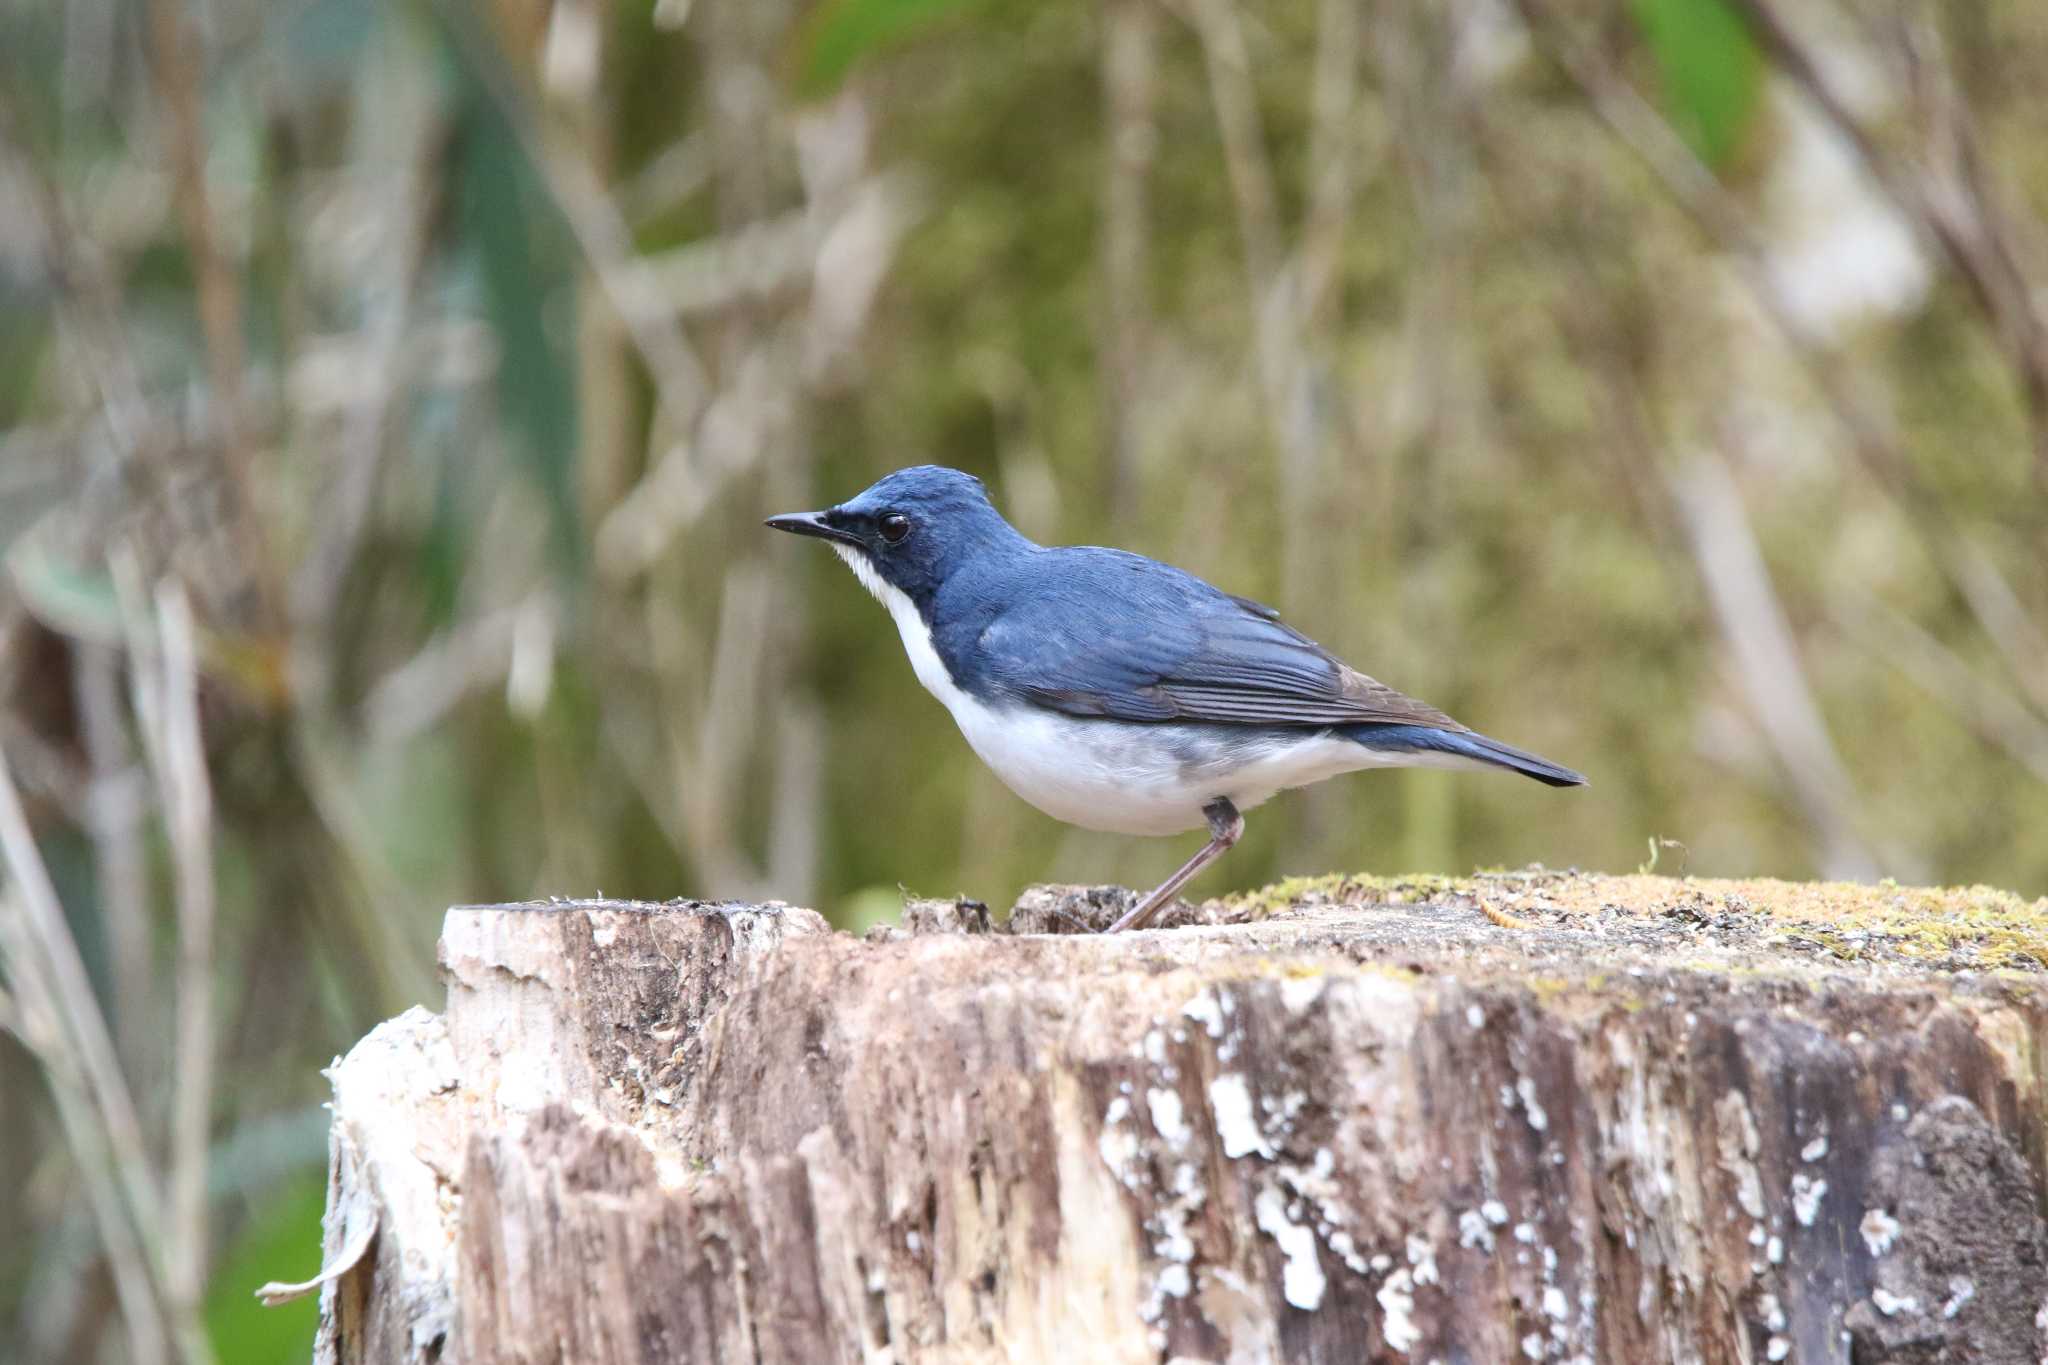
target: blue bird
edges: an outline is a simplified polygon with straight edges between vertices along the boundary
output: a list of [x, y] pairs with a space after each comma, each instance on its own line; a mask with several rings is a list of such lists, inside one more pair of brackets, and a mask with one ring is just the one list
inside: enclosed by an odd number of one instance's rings
[[1239, 840], [1246, 811], [1277, 793], [1369, 767], [1505, 768], [1557, 787], [1584, 784], [1581, 774], [1472, 731], [1444, 714], [1355, 671], [1280, 620], [1276, 611], [1147, 557], [1111, 548], [1039, 546], [1014, 529], [992, 505], [979, 479], [945, 467], [919, 466], [896, 471], [836, 508], [768, 518], [770, 528], [825, 540], [892, 615], [919, 682], [945, 705], [973, 750], [1017, 795], [1057, 820], [1095, 830], [1157, 837], [1208, 827], [1210, 842], [1113, 925], [1112, 931], [1146, 927], [1191, 877]]

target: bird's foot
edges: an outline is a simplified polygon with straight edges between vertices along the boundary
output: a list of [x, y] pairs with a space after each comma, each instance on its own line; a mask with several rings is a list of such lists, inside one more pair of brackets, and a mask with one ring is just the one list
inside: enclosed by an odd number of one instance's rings
[[1150, 927], [1165, 913], [1169, 911], [1180, 888], [1209, 863], [1233, 847], [1243, 833], [1245, 822], [1233, 802], [1226, 797], [1217, 796], [1202, 808], [1211, 833], [1211, 839], [1167, 880], [1147, 895], [1109, 927], [1108, 932], [1119, 932]]

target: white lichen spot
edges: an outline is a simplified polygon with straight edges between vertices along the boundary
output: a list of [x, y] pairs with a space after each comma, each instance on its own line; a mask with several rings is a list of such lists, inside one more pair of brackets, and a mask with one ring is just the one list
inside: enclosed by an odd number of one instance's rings
[[1320, 997], [1324, 990], [1325, 982], [1321, 976], [1284, 978], [1280, 984], [1280, 995], [1283, 1006], [1289, 1013], [1298, 1015], [1307, 1011]]
[[1166, 1234], [1154, 1243], [1154, 1251], [1167, 1261], [1184, 1264], [1191, 1262], [1194, 1255], [1194, 1247], [1191, 1237], [1185, 1232], [1184, 1221], [1177, 1210], [1173, 1210], [1175, 1215]]
[[1272, 1237], [1285, 1258], [1283, 1269], [1283, 1297], [1293, 1306], [1310, 1311], [1320, 1307], [1327, 1283], [1317, 1259], [1315, 1237], [1312, 1228], [1288, 1220], [1283, 1195], [1269, 1185], [1255, 1198], [1254, 1211], [1258, 1227]]
[[1894, 1103], [1890, 1108], [1890, 1115], [1894, 1122], [1905, 1123], [1909, 1117], [1909, 1109], [1902, 1103]]
[[1872, 1291], [1871, 1300], [1881, 1313], [1888, 1317], [1895, 1316], [1901, 1312], [1914, 1313], [1918, 1311], [1918, 1301], [1916, 1296], [1898, 1296], [1879, 1286]]
[[1488, 1223], [1495, 1227], [1503, 1226], [1508, 1222], [1509, 1214], [1505, 1206], [1498, 1200], [1488, 1200], [1481, 1205], [1479, 1211]]
[[1182, 1009], [1183, 1016], [1202, 1025], [1210, 1038], [1221, 1038], [1224, 1031], [1224, 1021], [1222, 1008], [1215, 995], [1205, 989], [1187, 1002]]
[[1166, 1039], [1162, 1029], [1154, 1028], [1147, 1032], [1143, 1041], [1144, 1053], [1147, 1060], [1156, 1066], [1164, 1064], [1165, 1059]]
[[1265, 1159], [1273, 1159], [1275, 1152], [1259, 1125], [1245, 1077], [1237, 1073], [1224, 1073], [1213, 1080], [1207, 1088], [1217, 1131], [1226, 1155], [1234, 1158], [1255, 1152]]
[[1541, 1334], [1532, 1332], [1524, 1337], [1520, 1343], [1522, 1352], [1529, 1360], [1540, 1361], [1544, 1358], [1545, 1348], [1545, 1341]]
[[1795, 1217], [1802, 1227], [1811, 1227], [1816, 1219], [1821, 1204], [1827, 1190], [1827, 1182], [1823, 1179], [1814, 1179], [1802, 1174], [1794, 1174], [1791, 1179], [1791, 1195]]
[[1884, 1209], [1871, 1209], [1866, 1211], [1859, 1225], [1859, 1231], [1872, 1257], [1880, 1257], [1888, 1253], [1894, 1244], [1900, 1231], [1900, 1224]]
[[1182, 1147], [1191, 1133], [1185, 1119], [1182, 1101], [1177, 1092], [1167, 1089], [1154, 1088], [1147, 1091], [1147, 1102], [1154, 1128], [1169, 1145], [1176, 1149]]
[[1778, 1296], [1773, 1293], [1764, 1293], [1759, 1302], [1760, 1311], [1767, 1329], [1773, 1333], [1782, 1331], [1786, 1324], [1786, 1317]]
[[1556, 1286], [1549, 1286], [1543, 1291], [1542, 1306], [1544, 1313], [1556, 1322], [1563, 1322], [1569, 1314], [1569, 1303], [1563, 1291]]
[[1122, 1123], [1130, 1114], [1130, 1104], [1126, 1098], [1119, 1096], [1113, 1099], [1105, 1113], [1103, 1128], [1098, 1141], [1098, 1150], [1105, 1165], [1126, 1188], [1134, 1187], [1136, 1182], [1135, 1164], [1139, 1145], [1137, 1134]]
[[1767, 1231], [1762, 1223], [1753, 1224], [1748, 1239], [1750, 1245], [1754, 1247], [1763, 1247], [1767, 1239]]
[[1530, 1127], [1538, 1133], [1547, 1130], [1547, 1114], [1536, 1098], [1536, 1092], [1533, 1080], [1527, 1076], [1519, 1077], [1516, 1083], [1516, 1090], [1521, 1099]]
[[1418, 1285], [1434, 1284], [1439, 1282], [1439, 1274], [1432, 1243], [1428, 1239], [1411, 1233], [1406, 1237], [1405, 1250], [1408, 1262], [1413, 1271], [1413, 1280]]
[[1766, 1245], [1766, 1258], [1771, 1265], [1775, 1266], [1783, 1263], [1785, 1251], [1784, 1244], [1780, 1237], [1774, 1235], [1768, 1238]]
[[1802, 1161], [1810, 1164], [1820, 1162], [1826, 1155], [1829, 1148], [1829, 1142], [1827, 1134], [1823, 1133], [1803, 1146], [1800, 1153]]
[[1486, 1019], [1484, 1010], [1477, 1004], [1469, 1004], [1465, 1012], [1465, 1017], [1469, 1027], [1476, 1031], [1484, 1027]]
[[1464, 1210], [1459, 1216], [1459, 1245], [1464, 1249], [1480, 1248], [1489, 1254], [1494, 1250], [1495, 1242], [1494, 1236], [1488, 1225], [1488, 1221], [1479, 1210]]
[[1414, 1305], [1411, 1276], [1407, 1270], [1397, 1270], [1388, 1277], [1375, 1296], [1383, 1312], [1382, 1337], [1390, 1348], [1403, 1354], [1422, 1337], [1422, 1333], [1411, 1318]]
[[1513, 1231], [1513, 1235], [1516, 1241], [1528, 1245], [1534, 1245], [1536, 1241], [1536, 1230], [1532, 1224], [1528, 1222], [1517, 1223]]
[[1185, 1298], [1190, 1291], [1192, 1283], [1187, 1265], [1180, 1263], [1172, 1263], [1162, 1270], [1158, 1278], [1158, 1290], [1164, 1295], [1176, 1298]]
[[1714, 1105], [1719, 1150], [1718, 1164], [1734, 1180], [1737, 1204], [1752, 1220], [1764, 1217], [1762, 1183], [1754, 1161], [1761, 1147], [1759, 1133], [1745, 1096], [1740, 1091], [1730, 1090]]
[[1788, 1339], [1782, 1336], [1773, 1336], [1768, 1339], [1766, 1349], [1766, 1360], [1772, 1362], [1779, 1362], [1785, 1360], [1790, 1351], [1790, 1343]]
[[1943, 1303], [1941, 1311], [1944, 1319], [1954, 1319], [1966, 1304], [1974, 1298], [1975, 1294], [1974, 1284], [1967, 1278], [1953, 1275], [1947, 1283], [1952, 1295]]
[[1154, 1243], [1154, 1251], [1166, 1260], [1183, 1263], [1192, 1262], [1194, 1255], [1194, 1245], [1186, 1229], [1188, 1214], [1202, 1202], [1197, 1198], [1184, 1204], [1173, 1204], [1162, 1207], [1154, 1219], [1148, 1221], [1148, 1227], [1156, 1228], [1158, 1236]]
[[1377, 1274], [1383, 1274], [1392, 1267], [1393, 1262], [1391, 1256], [1385, 1253], [1378, 1253], [1370, 1258], [1369, 1264], [1371, 1271]]

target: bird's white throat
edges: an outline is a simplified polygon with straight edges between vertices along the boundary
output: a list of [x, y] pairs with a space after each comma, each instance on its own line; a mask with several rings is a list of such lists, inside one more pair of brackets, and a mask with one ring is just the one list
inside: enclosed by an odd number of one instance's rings
[[961, 719], [961, 705], [979, 706], [958, 688], [933, 646], [931, 633], [915, 604], [904, 592], [882, 578], [869, 559], [862, 553], [847, 545], [832, 543], [831, 548], [852, 569], [860, 583], [886, 607], [895, 623], [918, 680], [927, 690], [944, 704], [965, 729], [967, 723]]

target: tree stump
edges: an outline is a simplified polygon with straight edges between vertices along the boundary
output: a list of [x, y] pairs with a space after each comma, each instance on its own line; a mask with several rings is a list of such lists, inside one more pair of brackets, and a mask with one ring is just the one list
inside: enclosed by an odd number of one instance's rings
[[1530, 872], [1461, 881], [1322, 879], [1184, 911], [1180, 927], [1114, 937], [1061, 932], [1122, 907], [1116, 889], [1038, 888], [1003, 927], [972, 903], [913, 903], [901, 929], [854, 938], [793, 907], [580, 901], [451, 910], [441, 943], [446, 1013], [411, 1012], [374, 1030], [337, 1065], [320, 1362], [1114, 1362], [2040, 1362], [2048, 1352], [2047, 904], [1994, 893]]

